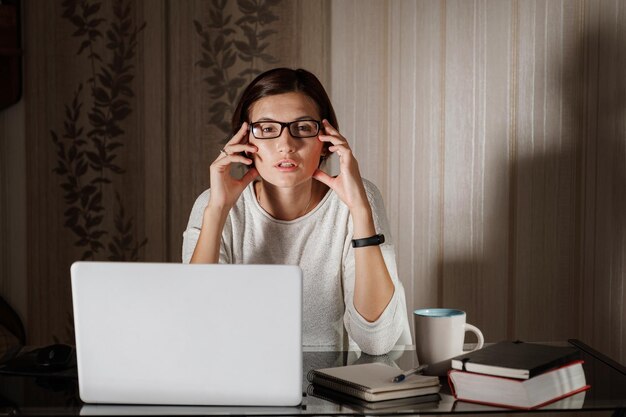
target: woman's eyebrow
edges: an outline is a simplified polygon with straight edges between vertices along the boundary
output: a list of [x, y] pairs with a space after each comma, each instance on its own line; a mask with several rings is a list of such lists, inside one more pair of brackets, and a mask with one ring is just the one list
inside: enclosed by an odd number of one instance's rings
[[[293, 121], [308, 120], [317, 120], [317, 119], [311, 116], [302, 116], [293, 120]], [[256, 122], [269, 121], [277, 121], [277, 120], [272, 118], [266, 117], [261, 117], [263, 118], [259, 118]]]

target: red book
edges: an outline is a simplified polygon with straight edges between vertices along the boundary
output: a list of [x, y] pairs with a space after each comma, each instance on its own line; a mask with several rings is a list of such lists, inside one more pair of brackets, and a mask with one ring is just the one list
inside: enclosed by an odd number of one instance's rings
[[501, 407], [524, 409], [538, 408], [561, 399], [586, 390], [590, 388], [586, 383], [582, 360], [577, 360], [560, 367], [555, 368], [525, 380], [501, 377], [456, 370], [450, 370], [448, 374], [449, 384], [455, 398], [459, 400]]

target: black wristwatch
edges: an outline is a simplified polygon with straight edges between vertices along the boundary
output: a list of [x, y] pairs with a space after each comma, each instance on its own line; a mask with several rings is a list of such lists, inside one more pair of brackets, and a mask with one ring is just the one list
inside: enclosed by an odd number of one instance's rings
[[355, 239], [352, 240], [352, 247], [355, 248], [370, 246], [379, 245], [385, 242], [385, 239], [383, 234], [378, 234], [367, 238]]

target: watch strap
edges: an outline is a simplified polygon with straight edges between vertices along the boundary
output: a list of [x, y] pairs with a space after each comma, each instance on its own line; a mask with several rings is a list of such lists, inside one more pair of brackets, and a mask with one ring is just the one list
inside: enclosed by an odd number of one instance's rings
[[376, 235], [366, 238], [356, 239], [352, 239], [352, 247], [355, 248], [379, 245], [385, 242], [385, 239], [383, 234], [376, 234]]

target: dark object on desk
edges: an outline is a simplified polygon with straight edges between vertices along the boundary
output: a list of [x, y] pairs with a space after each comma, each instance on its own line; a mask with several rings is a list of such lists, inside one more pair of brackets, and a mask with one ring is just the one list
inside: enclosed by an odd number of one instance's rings
[[74, 348], [67, 345], [56, 344], [44, 347], [18, 354], [16, 357], [0, 365], [0, 373], [13, 375], [34, 376], [76, 377], [76, 358]]
[[561, 367], [552, 369], [544, 373], [525, 380], [488, 375], [456, 370], [449, 371], [449, 384], [453, 394], [458, 400], [466, 401], [495, 406], [499, 406], [522, 409], [531, 409], [538, 408], [586, 390], [591, 387], [587, 385], [582, 361], [578, 360]]
[[74, 350], [71, 346], [63, 344], [53, 344], [39, 349], [37, 353], [36, 360], [38, 365], [46, 369], [55, 370], [59, 370], [66, 369], [71, 362], [72, 356]]
[[528, 379], [555, 367], [562, 366], [580, 358], [580, 351], [572, 347], [556, 346], [519, 342], [503, 341], [469, 353], [452, 358], [451, 365], [453, 369], [509, 378]]

